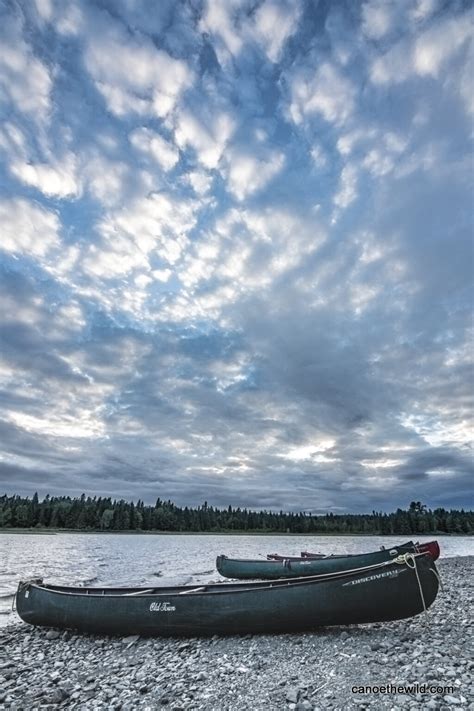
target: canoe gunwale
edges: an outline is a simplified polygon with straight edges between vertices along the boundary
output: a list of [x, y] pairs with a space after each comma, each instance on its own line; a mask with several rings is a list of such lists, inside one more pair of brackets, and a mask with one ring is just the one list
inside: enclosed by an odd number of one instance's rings
[[[242, 558], [231, 558], [223, 554], [217, 557], [239, 563], [253, 563], [257, 561], [260, 564], [266, 564], [270, 565], [276, 563], [285, 563], [285, 561], [292, 561], [310, 564], [313, 562], [323, 560], [336, 560], [341, 558], [345, 559], [349, 558], [354, 559], [367, 557], [368, 553], [359, 553], [355, 554], [348, 554], [324, 555], [320, 558], [288, 556], [289, 557], [282, 556], [276, 559], [272, 559], [264, 558], [260, 559]], [[392, 555], [392, 559], [383, 562], [393, 562], [397, 557], [406, 553], [412, 553], [415, 555], [427, 554], [429, 551], [421, 550], [417, 550], [414, 545], [412, 550], [406, 550], [408, 543], [400, 546], [396, 546], [386, 550], [386, 551]], [[385, 549], [375, 552], [385, 552]]]

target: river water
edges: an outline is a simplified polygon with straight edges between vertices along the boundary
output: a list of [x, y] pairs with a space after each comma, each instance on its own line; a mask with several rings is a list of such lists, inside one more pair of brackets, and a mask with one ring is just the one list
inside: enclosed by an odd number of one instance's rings
[[[230, 557], [259, 558], [275, 552], [287, 555], [297, 555], [303, 550], [325, 553], [359, 553], [378, 550], [380, 546], [391, 547], [407, 539], [383, 536], [367, 536], [223, 535], [201, 534], [182, 535], [98, 534], [65, 533], [45, 534], [24, 534], [2, 533], [0, 537], [0, 627], [18, 619], [11, 610], [13, 598], [18, 582], [32, 577], [41, 578], [50, 583], [69, 585], [114, 586], [160, 586], [192, 583], [199, 584], [222, 580], [215, 568], [216, 556], [223, 553]], [[474, 554], [474, 538], [467, 536], [446, 537], [438, 537], [442, 558]], [[432, 540], [434, 536], [423, 536], [415, 540]]]

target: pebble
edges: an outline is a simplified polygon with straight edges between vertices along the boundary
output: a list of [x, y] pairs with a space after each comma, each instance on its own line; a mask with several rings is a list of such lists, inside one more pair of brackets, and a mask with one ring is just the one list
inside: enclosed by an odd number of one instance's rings
[[296, 688], [289, 688], [286, 693], [286, 700], [291, 703], [297, 703], [300, 694], [300, 690]]
[[[35, 628], [19, 623], [0, 629], [0, 711], [15, 711], [44, 708], [72, 711], [154, 711], [161, 708], [177, 711], [363, 711], [445, 710], [454, 708], [474, 710], [474, 700], [471, 696], [473, 663], [470, 658], [473, 628], [468, 623], [470, 577], [474, 569], [474, 557], [441, 560], [438, 565], [445, 586], [427, 615], [391, 623], [322, 629], [300, 634], [265, 635], [182, 639], [143, 638], [137, 635], [114, 638]], [[420, 692], [387, 694], [353, 693], [351, 688], [387, 684], [408, 685], [417, 683], [442, 687], [442, 694]]]
[[47, 640], [55, 640], [59, 638], [60, 636], [60, 632], [56, 630], [49, 630], [45, 635]]

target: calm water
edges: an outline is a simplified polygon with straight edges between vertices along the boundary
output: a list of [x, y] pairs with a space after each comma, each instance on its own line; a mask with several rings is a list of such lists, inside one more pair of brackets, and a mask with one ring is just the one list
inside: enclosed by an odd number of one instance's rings
[[[0, 626], [18, 619], [11, 611], [12, 599], [19, 580], [34, 577], [40, 577], [51, 583], [71, 585], [121, 585], [140, 586], [194, 583], [203, 583], [221, 579], [215, 568], [215, 557], [221, 553], [234, 557], [265, 557], [266, 553], [298, 554], [302, 550], [326, 553], [359, 553], [376, 550], [382, 545], [388, 547], [407, 539], [381, 536], [283, 536], [168, 535], [85, 534], [0, 534]], [[438, 537], [442, 557], [474, 554], [474, 538], [466, 536], [458, 537]], [[416, 540], [432, 540], [433, 536], [426, 536]]]

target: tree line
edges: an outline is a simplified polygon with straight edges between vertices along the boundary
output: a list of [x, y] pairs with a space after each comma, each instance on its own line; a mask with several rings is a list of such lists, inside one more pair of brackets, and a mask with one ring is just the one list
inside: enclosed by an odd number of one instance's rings
[[46, 496], [40, 501], [36, 492], [32, 498], [4, 495], [0, 497], [0, 529], [27, 528], [76, 530], [81, 531], [155, 531], [178, 532], [251, 532], [343, 534], [347, 533], [404, 535], [440, 533], [457, 534], [470, 534], [474, 532], [474, 512], [462, 510], [430, 509], [420, 502], [411, 502], [407, 510], [397, 509], [394, 513], [348, 514], [332, 514], [316, 515], [306, 512], [292, 513], [265, 511], [254, 511], [238, 507], [216, 508], [205, 503], [195, 508], [177, 506], [169, 500], [165, 501], [158, 498], [154, 505], [146, 505], [139, 499], [137, 503], [103, 497], [92, 497], [83, 495], [77, 498], [66, 496]]

